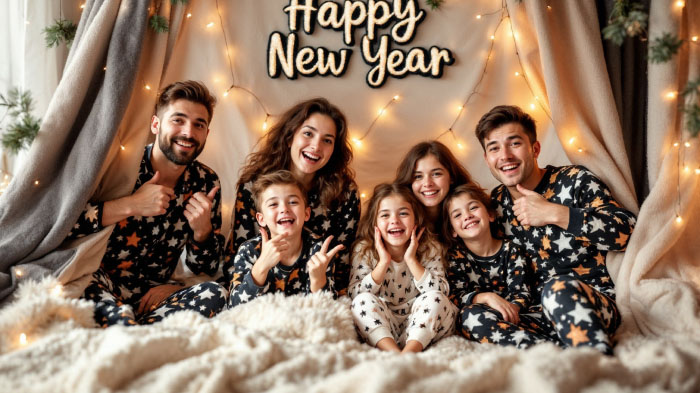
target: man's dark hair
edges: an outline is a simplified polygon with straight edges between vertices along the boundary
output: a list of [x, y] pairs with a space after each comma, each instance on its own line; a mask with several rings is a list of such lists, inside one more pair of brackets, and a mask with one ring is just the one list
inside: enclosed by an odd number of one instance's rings
[[536, 133], [536, 128], [534, 119], [528, 114], [521, 110], [518, 106], [501, 105], [493, 108], [487, 113], [481, 117], [476, 127], [475, 132], [476, 136], [485, 150], [485, 140], [493, 130], [507, 124], [513, 123], [520, 124], [528, 137], [531, 144], [537, 140]]
[[158, 116], [160, 116], [162, 110], [166, 108], [173, 102], [180, 99], [184, 99], [196, 103], [202, 104], [207, 110], [209, 117], [207, 121], [209, 123], [213, 115], [213, 110], [216, 103], [216, 98], [212, 96], [206, 86], [202, 82], [188, 80], [184, 81], [174, 82], [163, 89], [159, 94], [155, 109]]

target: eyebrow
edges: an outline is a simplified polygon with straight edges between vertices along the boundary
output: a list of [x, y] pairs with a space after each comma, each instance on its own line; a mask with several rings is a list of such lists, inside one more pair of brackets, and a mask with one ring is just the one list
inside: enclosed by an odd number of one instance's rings
[[[523, 140], [523, 138], [519, 135], [511, 135], [507, 137], [506, 136], [506, 141], [510, 141], [516, 139]], [[492, 140], [485, 145], [488, 146], [498, 143], [498, 141], [494, 140]]]
[[[304, 128], [308, 128], [316, 132], [320, 132], [316, 128], [310, 125], [306, 124], [307, 125], [302, 126], [302, 130]], [[326, 133], [325, 135], [326, 137], [330, 137], [334, 139], [336, 138], [336, 136], [330, 133]]]
[[[190, 118], [184, 113], [180, 112], [176, 112], [171, 115], [171, 119], [173, 117], [179, 117]], [[208, 123], [206, 119], [202, 118], [196, 118], [195, 121], [198, 122], [205, 123], [203, 124], [208, 125]]]

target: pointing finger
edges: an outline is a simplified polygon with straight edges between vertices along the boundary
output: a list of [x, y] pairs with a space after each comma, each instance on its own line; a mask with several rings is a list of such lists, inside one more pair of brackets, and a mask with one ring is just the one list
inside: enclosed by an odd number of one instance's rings
[[341, 244], [340, 244], [336, 246], [328, 253], [327, 254], [328, 261], [329, 261], [339, 252], [344, 249], [345, 249], [345, 246]]
[[325, 239], [320, 250], [321, 253], [326, 254], [331, 241], [333, 238], [333, 234]]

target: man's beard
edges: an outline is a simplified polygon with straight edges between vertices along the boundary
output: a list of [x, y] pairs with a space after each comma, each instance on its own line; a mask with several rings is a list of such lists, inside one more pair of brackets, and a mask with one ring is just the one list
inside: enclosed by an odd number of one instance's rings
[[[158, 142], [160, 150], [162, 151], [166, 158], [177, 165], [187, 165], [194, 161], [202, 151], [204, 147], [204, 144], [200, 145], [194, 138], [178, 137], [174, 138], [167, 142], [166, 143], [165, 137], [160, 137], [159, 135]], [[175, 152], [173, 145], [177, 141], [182, 141], [194, 144], [195, 150], [188, 156], [182, 156]]]

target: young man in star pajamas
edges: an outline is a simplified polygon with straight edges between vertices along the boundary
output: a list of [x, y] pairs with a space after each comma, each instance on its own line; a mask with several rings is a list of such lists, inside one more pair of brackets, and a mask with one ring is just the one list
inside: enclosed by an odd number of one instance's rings
[[195, 160], [204, 147], [216, 100], [202, 83], [191, 81], [172, 83], [159, 94], [155, 115], [151, 119], [151, 130], [156, 136], [156, 143], [146, 146], [133, 194], [106, 202], [90, 202], [68, 236], [76, 239], [116, 223], [100, 266], [84, 293], [84, 298], [96, 301], [95, 320], [104, 327], [115, 324], [130, 325], [153, 323], [176, 311], [190, 309], [210, 318], [225, 306], [225, 290], [215, 282], [205, 282], [188, 288], [171, 280], [183, 248], [187, 248], [186, 265], [195, 273], [216, 274], [224, 244], [224, 237], [220, 234], [221, 224], [220, 183], [215, 171]]
[[238, 249], [234, 258], [230, 296], [228, 307], [232, 308], [268, 293], [282, 292], [286, 295], [314, 293], [323, 290], [334, 293], [333, 266], [330, 262], [336, 254], [345, 247], [341, 244], [328, 251], [333, 235], [322, 241], [310, 232], [304, 229], [304, 224], [309, 218], [310, 212], [303, 186], [290, 171], [282, 170], [259, 176], [252, 189], [257, 211], [255, 215], [261, 230], [260, 235], [243, 243]]
[[621, 320], [615, 300], [614, 285], [606, 268], [605, 259], [608, 251], [624, 251], [636, 221], [635, 216], [617, 203], [606, 185], [583, 166], [576, 165], [540, 168], [537, 161], [541, 146], [537, 140], [534, 120], [517, 106], [497, 106], [482, 117], [476, 127], [476, 135], [485, 151], [484, 157], [494, 177], [502, 183], [492, 191], [491, 196], [498, 213], [496, 221], [502, 235], [523, 247], [532, 259], [535, 276], [532, 287], [537, 304], [529, 310], [532, 315], [546, 319], [558, 339], [558, 343], [566, 347], [588, 346], [612, 355], [613, 336]]

